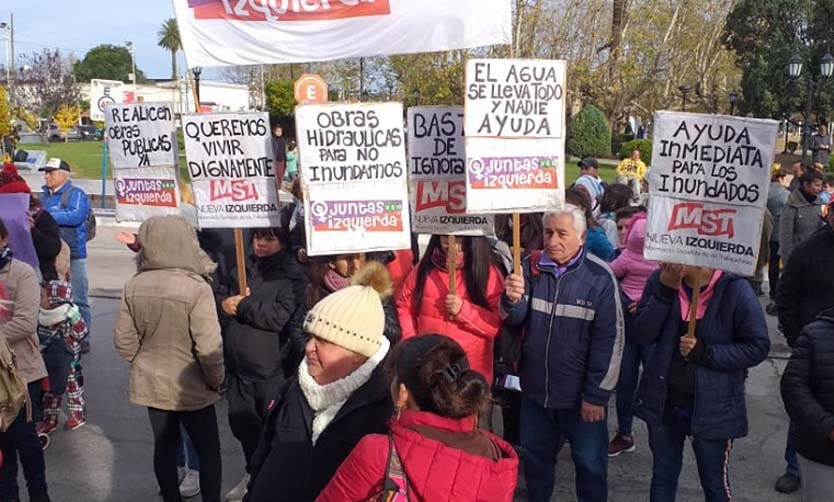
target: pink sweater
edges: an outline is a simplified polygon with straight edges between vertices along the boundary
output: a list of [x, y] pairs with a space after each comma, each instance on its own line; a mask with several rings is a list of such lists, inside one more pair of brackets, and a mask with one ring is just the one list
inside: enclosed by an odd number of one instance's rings
[[645, 260], [643, 256], [643, 249], [645, 240], [647, 223], [645, 214], [639, 214], [633, 219], [626, 237], [626, 246], [621, 255], [609, 264], [613, 272], [620, 281], [621, 289], [634, 303], [641, 299], [647, 280], [654, 271], [659, 268], [659, 264]]

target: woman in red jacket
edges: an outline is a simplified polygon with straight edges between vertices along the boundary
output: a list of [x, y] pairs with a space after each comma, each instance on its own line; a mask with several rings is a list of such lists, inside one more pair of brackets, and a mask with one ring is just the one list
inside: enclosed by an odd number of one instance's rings
[[360, 441], [318, 498], [317, 502], [362, 502], [370, 500], [385, 491], [387, 495], [399, 494], [386, 500], [479, 502], [512, 502], [517, 480], [518, 456], [510, 445], [495, 435], [476, 429], [476, 415], [489, 401], [490, 387], [480, 373], [469, 369], [466, 355], [460, 345], [447, 337], [439, 335], [425, 335], [406, 340], [395, 348], [390, 362], [393, 375], [391, 390], [396, 410], [389, 437], [377, 434], [367, 436]]
[[456, 296], [449, 293], [449, 275], [447, 269], [449, 246], [448, 236], [433, 235], [430, 240], [425, 254], [417, 268], [412, 271], [397, 297], [397, 306], [403, 339], [430, 333], [441, 333], [448, 336], [460, 344], [466, 353], [473, 369], [481, 373], [491, 384], [493, 377], [493, 342], [500, 329], [499, 303], [503, 291], [502, 276], [497, 266], [488, 241], [483, 237], [457, 237], [454, 253], [456, 262]]

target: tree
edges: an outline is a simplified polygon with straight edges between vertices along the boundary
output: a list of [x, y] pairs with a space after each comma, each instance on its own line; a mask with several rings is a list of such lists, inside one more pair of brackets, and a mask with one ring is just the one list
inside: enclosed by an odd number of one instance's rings
[[[82, 61], [76, 63], [74, 67], [74, 73], [78, 82], [88, 82], [93, 79], [116, 80], [126, 82], [130, 81], [129, 75], [133, 70], [133, 63], [130, 51], [127, 47], [108, 44], [103, 44], [91, 49], [87, 53]], [[142, 70], [136, 68], [136, 81], [141, 83], [147, 81]]]
[[171, 79], [174, 81], [178, 80], [177, 63], [177, 53], [182, 47], [178, 26], [175, 18], [169, 18], [163, 23], [158, 32], [158, 45], [163, 48], [171, 52], [172, 75]]
[[0, 87], [0, 138], [9, 135], [12, 131], [12, 117], [10, 105], [8, 99], [8, 94], [5, 87]]
[[573, 118], [569, 128], [567, 142], [567, 150], [573, 155], [579, 157], [591, 156], [596, 157], [608, 157], [611, 153], [611, 132], [605, 116], [596, 106], [589, 105]]
[[17, 84], [14, 88], [15, 97], [13, 101], [29, 112], [44, 118], [53, 117], [62, 105], [75, 105], [78, 101], [80, 92], [71, 71], [69, 61], [63, 58], [59, 50], [44, 49], [42, 52], [23, 57], [24, 64], [15, 79]]
[[59, 109], [54, 118], [59, 129], [64, 137], [65, 141], [68, 141], [68, 137], [67, 133], [78, 123], [80, 117], [81, 111], [79, 107], [75, 105], [67, 105], [65, 104]]
[[264, 90], [266, 105], [266, 109], [269, 113], [272, 120], [276, 123], [280, 123], [285, 128], [285, 135], [292, 136], [294, 129], [294, 110], [296, 103], [294, 95], [294, 80], [276, 80], [267, 83]]

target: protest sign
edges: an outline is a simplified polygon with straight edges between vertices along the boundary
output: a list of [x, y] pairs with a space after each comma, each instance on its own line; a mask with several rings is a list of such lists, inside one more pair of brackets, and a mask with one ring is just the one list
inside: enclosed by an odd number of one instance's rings
[[173, 111], [169, 103], [136, 103], [134, 104], [112, 104], [107, 106], [105, 112], [105, 135], [114, 170], [126, 168], [135, 168], [157, 166], [176, 166], [176, 139], [174, 131]]
[[417, 2], [410, 0], [276, 0], [259, 2], [240, 0], [174, 0], [174, 6], [186, 59], [190, 67], [301, 63], [383, 55], [429, 52], [471, 48], [495, 44], [509, 44], [512, 39], [512, 19], [511, 4], [506, 0], [424, 0]]
[[469, 59], [466, 67], [465, 128], [467, 136], [515, 138], [559, 138], [564, 137], [566, 62], [559, 60], [493, 59]]
[[649, 173], [650, 193], [650, 207], [644, 256], [651, 260], [719, 269], [742, 275], [754, 275], [760, 244], [764, 209], [766, 205], [778, 126], [778, 122], [771, 120], [658, 111], [655, 116], [652, 166]]
[[280, 226], [280, 215], [268, 114], [260, 112], [189, 114], [183, 116], [183, 128], [188, 171], [192, 180], [197, 209], [198, 218], [201, 228], [251, 228]]
[[408, 109], [409, 175], [413, 231], [419, 233], [453, 235], [491, 235], [494, 229], [494, 218], [487, 215], [466, 215], [466, 165], [465, 142], [463, 131], [463, 107], [413, 107]]
[[177, 147], [172, 109], [169, 103], [137, 103], [133, 104], [110, 104], [105, 107], [105, 139], [113, 166], [117, 221], [143, 221], [153, 216], [179, 214], [179, 194], [176, 175]]
[[527, 140], [488, 138], [466, 138], [467, 167], [466, 186], [467, 212], [475, 214], [488, 214], [512, 212], [527, 213], [559, 208], [564, 204], [565, 166], [563, 139], [541, 139]]
[[407, 170], [402, 104], [398, 103], [352, 104], [306, 105], [296, 107], [296, 120], [300, 155], [301, 177], [304, 188], [305, 219], [309, 256], [410, 248], [410, 224], [408, 213]]

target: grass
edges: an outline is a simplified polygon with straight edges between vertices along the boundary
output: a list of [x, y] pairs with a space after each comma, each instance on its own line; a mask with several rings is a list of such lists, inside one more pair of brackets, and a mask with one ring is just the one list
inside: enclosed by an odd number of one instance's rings
[[[70, 164], [74, 177], [90, 179], [100, 179], [103, 147], [103, 141], [88, 141], [86, 142], [54, 143], [44, 146], [31, 146], [33, 150], [46, 150], [48, 158], [55, 157], [61, 158]], [[599, 172], [601, 178], [608, 183], [612, 183], [616, 176], [615, 172], [616, 164], [611, 161], [601, 161]], [[570, 184], [579, 177], [579, 169], [576, 163], [577, 159], [571, 159], [566, 166], [566, 181]], [[184, 154], [180, 154], [180, 162], [183, 179], [188, 179], [188, 173], [185, 167]], [[108, 160], [108, 178], [112, 177], [112, 169]]]

